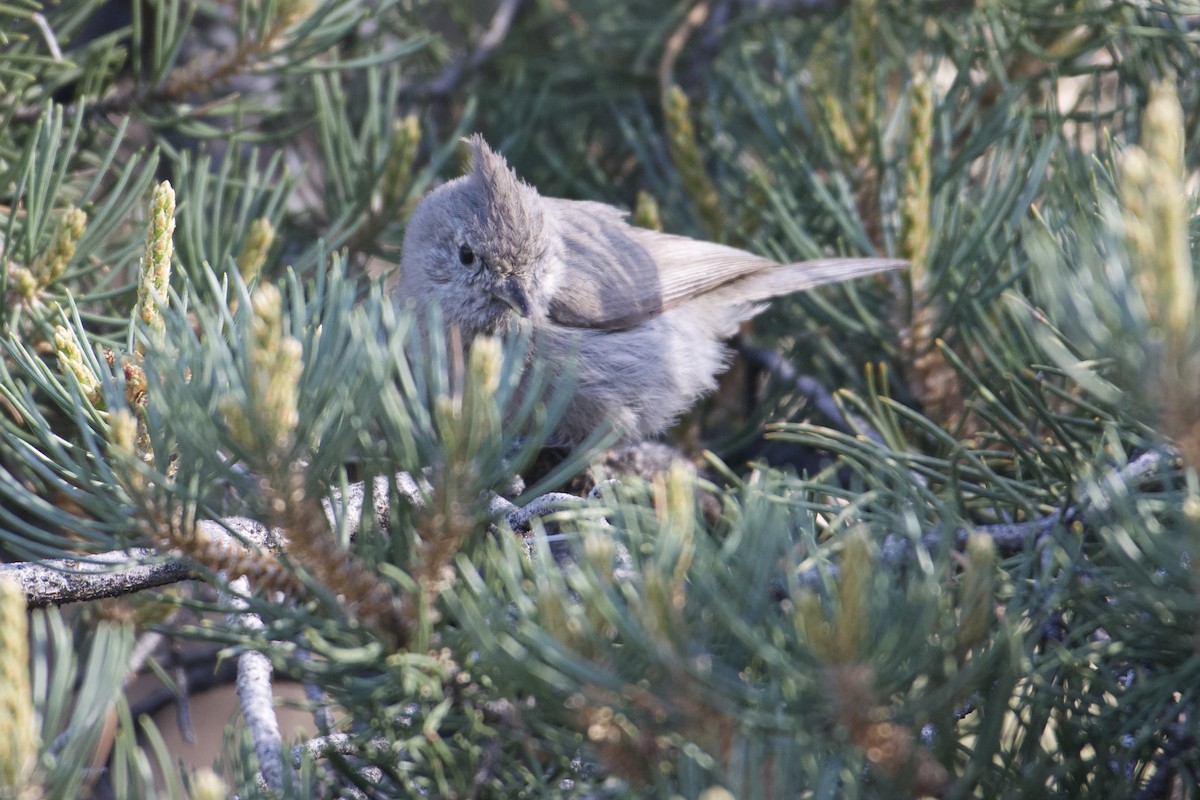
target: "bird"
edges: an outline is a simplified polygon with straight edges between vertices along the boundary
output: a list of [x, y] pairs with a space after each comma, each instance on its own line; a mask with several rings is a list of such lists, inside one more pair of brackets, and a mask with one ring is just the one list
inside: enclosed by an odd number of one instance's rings
[[658, 435], [716, 385], [716, 376], [728, 365], [729, 351], [725, 343], [741, 324], [766, 308], [771, 298], [903, 267], [907, 261], [883, 258], [827, 258], [784, 264], [734, 247], [636, 227], [621, 209], [604, 203], [546, 197], [522, 180], [478, 133], [464, 140], [471, 154], [468, 172], [432, 190], [416, 205], [405, 230], [399, 275], [391, 290], [394, 303], [414, 309], [418, 316], [435, 303], [444, 326], [457, 329], [462, 342], [524, 330], [531, 334], [533, 352], [551, 367], [551, 379], [571, 383], [573, 393], [562, 416], [554, 423], [553, 442], [567, 447], [579, 444], [604, 425], [626, 444]]

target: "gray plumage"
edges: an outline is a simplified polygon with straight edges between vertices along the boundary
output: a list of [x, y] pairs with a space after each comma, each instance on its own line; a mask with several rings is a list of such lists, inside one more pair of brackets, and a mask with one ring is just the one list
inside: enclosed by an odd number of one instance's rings
[[532, 326], [536, 351], [558, 369], [574, 375], [576, 394], [554, 433], [564, 443], [577, 443], [603, 423], [612, 423], [627, 441], [660, 433], [701, 395], [713, 389], [728, 354], [721, 342], [774, 297], [904, 266], [906, 262], [887, 259], [824, 259], [784, 265], [739, 249], [633, 227], [620, 210], [605, 204], [543, 197], [523, 182], [478, 134], [467, 141], [473, 154], [470, 172], [432, 191], [414, 210], [405, 237], [400, 276], [393, 291], [396, 302], [423, 309], [437, 302], [447, 325], [457, 326], [468, 343], [480, 334], [498, 334], [522, 326]]

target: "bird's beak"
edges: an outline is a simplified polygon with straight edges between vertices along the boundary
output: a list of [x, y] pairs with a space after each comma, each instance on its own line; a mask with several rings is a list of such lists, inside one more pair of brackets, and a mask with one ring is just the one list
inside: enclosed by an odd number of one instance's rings
[[531, 312], [528, 296], [524, 288], [516, 277], [508, 276], [497, 283], [492, 290], [492, 295], [515, 311], [521, 316], [528, 318]]

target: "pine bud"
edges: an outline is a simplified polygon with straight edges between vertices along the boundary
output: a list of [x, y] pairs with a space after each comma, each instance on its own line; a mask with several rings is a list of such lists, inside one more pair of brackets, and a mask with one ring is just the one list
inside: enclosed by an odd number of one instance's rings
[[836, 591], [837, 605], [836, 621], [832, 629], [833, 660], [837, 663], [853, 663], [861, 660], [870, 625], [868, 603], [875, 572], [874, 555], [866, 532], [860, 528], [849, 533], [845, 538], [839, 578]]
[[723, 232], [722, 216], [716, 189], [705, 169], [701, 150], [690, 115], [689, 101], [685, 93], [677, 86], [671, 86], [663, 99], [663, 111], [666, 128], [668, 148], [684, 189], [694, 206], [710, 239], [719, 240]]
[[995, 561], [996, 553], [992, 536], [977, 533], [970, 536], [967, 546], [967, 559], [959, 591], [961, 614], [956, 639], [956, 653], [960, 659], [975, 645], [986, 638], [993, 616], [996, 569]]
[[412, 169], [421, 139], [420, 121], [416, 115], [410, 114], [394, 123], [391, 146], [381, 180], [385, 210], [395, 208], [402, 200], [412, 181]]
[[821, 94], [817, 100], [830, 137], [837, 152], [844, 157], [853, 160], [858, 158], [860, 147], [858, 139], [855, 135], [840, 103], [827, 94]]
[[75, 254], [78, 243], [86, 230], [87, 214], [81, 210], [69, 205], [61, 218], [48, 247], [34, 263], [33, 271], [39, 286], [45, 286], [62, 276]]
[[493, 336], [479, 336], [474, 340], [470, 349], [469, 364], [469, 379], [477, 391], [488, 397], [493, 396], [499, 388], [503, 365], [503, 351], [500, 340]]
[[121, 365], [125, 381], [125, 393], [126, 401], [131, 405], [145, 406], [147, 400], [146, 395], [149, 387], [144, 368], [134, 361], [130, 360]]
[[1120, 160], [1120, 189], [1127, 253], [1144, 303], [1146, 319], [1154, 336], [1161, 342], [1161, 365], [1157, 389], [1163, 408], [1163, 429], [1176, 439], [1186, 461], [1193, 467], [1200, 465], [1200, 369], [1195, 358], [1197, 292], [1188, 234], [1190, 209], [1185, 184], [1183, 113], [1173, 86], [1165, 82], [1154, 87], [1143, 117], [1141, 146], [1130, 146]]
[[0, 694], [0, 797], [30, 798], [38, 796], [37, 787], [30, 785], [31, 775], [36, 765], [38, 737], [35, 728], [29, 666], [28, 627], [25, 593], [20, 584], [8, 577], [0, 576], [0, 687], [4, 687]]
[[930, 242], [931, 154], [933, 139], [933, 96], [930, 82], [924, 73], [915, 74], [911, 86], [909, 113], [909, 157], [905, 163], [904, 181], [900, 206], [900, 220], [901, 232], [900, 255], [911, 262], [910, 273], [914, 294], [914, 305], [924, 304], [927, 288], [927, 258]]
[[276, 5], [276, 18], [278, 29], [286, 28], [307, 19], [312, 13], [316, 5], [316, 0], [279, 0]]
[[908, 120], [909, 134], [909, 155], [904, 168], [902, 194], [899, 206], [900, 218], [900, 255], [910, 261], [911, 316], [900, 329], [900, 340], [907, 355], [905, 366], [909, 384], [929, 416], [951, 431], [959, 428], [966, 410], [959, 374], [947, 362], [940, 342], [934, 338], [940, 322], [936, 306], [929, 294], [929, 258], [932, 193], [931, 169], [934, 99], [933, 88], [926, 73], [916, 72], [911, 83]]
[[231, 396], [223, 399], [219, 406], [234, 441], [248, 450], [265, 449], [268, 460], [281, 454], [291, 446], [298, 421], [299, 378], [303, 370], [301, 342], [283, 333], [282, 294], [272, 284], [263, 284], [257, 288], [252, 296], [251, 340], [248, 344], [250, 367], [247, 377], [246, 398], [249, 408], [244, 408], [240, 400]]
[[695, 554], [695, 508], [694, 489], [689, 471], [682, 464], [673, 464], [666, 474], [654, 479], [655, 509], [659, 525], [656, 544], [661, 560], [658, 568], [648, 570], [644, 576], [647, 596], [659, 634], [668, 635], [680, 629], [680, 615], [686, 602], [686, 582]]
[[794, 597], [795, 613], [795, 626], [801, 639], [805, 641], [817, 657], [825, 661], [831, 661], [833, 652], [833, 639], [832, 630], [824, 607], [819, 596], [813, 591], [803, 590]]
[[34, 300], [39, 288], [39, 282], [33, 271], [27, 268], [9, 263], [7, 267], [8, 279], [8, 292], [16, 298], [17, 302], [29, 303]]
[[854, 113], [857, 130], [861, 132], [869, 131], [874, 123], [876, 112], [876, 76], [877, 58], [875, 49], [880, 39], [880, 24], [877, 0], [851, 0], [849, 13], [851, 22], [853, 92], [855, 101]]
[[230, 795], [223, 780], [213, 770], [206, 768], [198, 771], [192, 778], [189, 796], [189, 800], [224, 800]]
[[138, 424], [136, 418], [132, 412], [125, 408], [118, 408], [109, 415], [109, 439], [115, 450], [128, 457], [135, 457], [138, 435]]
[[140, 320], [152, 330], [161, 330], [163, 324], [161, 310], [167, 306], [171, 263], [174, 249], [173, 238], [176, 223], [175, 216], [175, 193], [168, 181], [164, 181], [155, 189], [150, 206], [150, 220], [144, 257], [141, 263], [138, 291], [138, 305]]
[[583, 556], [591, 567], [606, 585], [612, 582], [614, 575], [614, 565], [617, 549], [612, 537], [608, 532], [588, 527], [583, 534], [582, 543]]
[[633, 224], [638, 227], [655, 231], [662, 231], [662, 226], [658, 202], [650, 193], [644, 190], [640, 190], [637, 195], [635, 209], [633, 215]]
[[257, 218], [252, 222], [237, 260], [237, 265], [240, 276], [245, 283], [249, 283], [260, 274], [275, 237], [275, 229], [267, 218]]
[[673, 462], [667, 474], [663, 489], [663, 501], [658, 510], [665, 532], [669, 530], [675, 563], [671, 581], [674, 603], [682, 606], [682, 593], [695, 551], [695, 492], [691, 472], [681, 462]]
[[73, 331], [63, 326], [56, 326], [54, 335], [55, 349], [61, 369], [66, 373], [73, 375], [87, 400], [95, 406], [99, 406], [102, 399], [99, 379], [85, 361], [78, 341]]
[[1143, 119], [1142, 146], [1130, 146], [1122, 156], [1120, 166], [1120, 184], [1127, 243], [1151, 324], [1165, 321], [1164, 338], [1169, 346], [1180, 345], [1193, 327], [1197, 301], [1197, 293], [1189, 248], [1187, 224], [1189, 212], [1183, 172], [1183, 119], [1178, 99], [1171, 85], [1164, 83], [1153, 88]]
[[[500, 417], [495, 398], [500, 385], [503, 367], [503, 349], [499, 339], [491, 336], [478, 336], [470, 347], [465, 386], [462, 395], [453, 399], [449, 408], [455, 416], [462, 415], [457, 419], [448, 416], [445, 431], [452, 431], [460, 422], [466, 426], [463, 430], [471, 432], [466, 439], [446, 438], [447, 445], [454, 441], [468, 450], [499, 435]], [[455, 450], [459, 457], [469, 458], [468, 452]]]
[[1185, 167], [1184, 156], [1185, 133], [1183, 112], [1174, 85], [1165, 81], [1151, 87], [1149, 99], [1143, 115], [1141, 140], [1142, 146], [1155, 160], [1159, 161], [1174, 174], [1181, 176]]

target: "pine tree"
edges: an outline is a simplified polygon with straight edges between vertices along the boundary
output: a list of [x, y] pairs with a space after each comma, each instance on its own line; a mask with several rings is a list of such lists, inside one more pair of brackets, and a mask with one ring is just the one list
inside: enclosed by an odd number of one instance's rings
[[[0, 797], [957, 797], [1169, 798], [1200, 795], [1200, 746], [1195, 729], [1200, 645], [1200, 341], [1196, 281], [1200, 6], [1182, 1], [909, 3], [884, 0], [662, 3], [498, 0], [496, 4], [329, 0], [14, 2], [0, 7], [0, 670]], [[462, 171], [461, 136], [478, 130], [543, 194], [602, 200], [632, 209], [637, 223], [744, 247], [784, 261], [839, 253], [902, 256], [905, 273], [779, 300], [743, 334], [727, 386], [675, 432], [664, 468], [628, 473], [602, 433], [563, 458], [541, 452], [571, 388], [548, 383], [524, 340], [479, 340], [464, 360], [456, 343], [412, 336], [410, 315], [387, 298], [408, 214], [427, 189]], [[184, 676], [164, 642], [207, 642], [235, 667], [242, 714], [213, 770], [181, 771], [154, 725], [125, 696], [130, 679], [147, 670]], [[286, 739], [274, 715], [273, 675], [305, 683], [315, 736]]]

